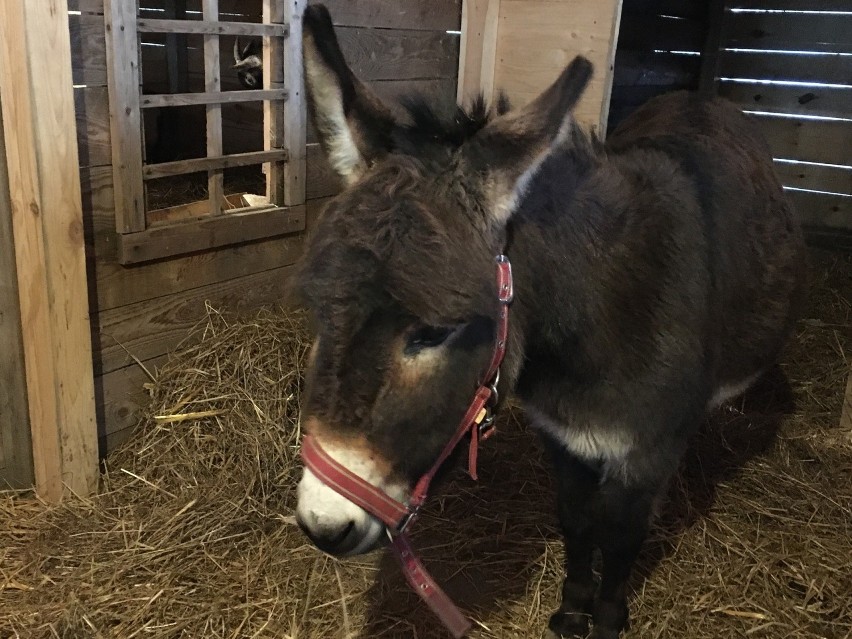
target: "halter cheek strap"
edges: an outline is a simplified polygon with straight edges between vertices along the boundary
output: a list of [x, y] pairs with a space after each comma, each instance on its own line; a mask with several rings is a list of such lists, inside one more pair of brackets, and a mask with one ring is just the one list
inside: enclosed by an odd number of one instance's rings
[[407, 581], [456, 638], [463, 637], [471, 627], [470, 623], [429, 574], [414, 553], [409, 541], [404, 533], [416, 516], [426, 499], [431, 482], [440, 467], [463, 438], [469, 433], [468, 471], [473, 479], [477, 479], [478, 443], [494, 434], [493, 413], [498, 397], [496, 386], [499, 380], [499, 368], [505, 355], [508, 332], [508, 310], [513, 297], [513, 282], [510, 262], [504, 254], [496, 257], [498, 302], [499, 306], [496, 336], [491, 360], [483, 378], [453, 437], [449, 440], [431, 468], [418, 481], [407, 504], [398, 501], [338, 463], [309, 435], [303, 436], [301, 454], [306, 467], [310, 469], [319, 480], [384, 523], [391, 538], [393, 548]]

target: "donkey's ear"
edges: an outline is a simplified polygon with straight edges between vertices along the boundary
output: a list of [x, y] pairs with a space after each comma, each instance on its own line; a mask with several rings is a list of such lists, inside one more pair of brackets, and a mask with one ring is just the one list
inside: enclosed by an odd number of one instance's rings
[[391, 111], [352, 73], [345, 60], [336, 37], [329, 12], [324, 5], [317, 4], [306, 7], [303, 20], [303, 49], [305, 76], [311, 114], [323, 148], [333, 169], [350, 184], [359, 178], [366, 168], [392, 148], [392, 136], [395, 124]]
[[565, 68], [556, 81], [533, 101], [521, 109], [507, 113], [494, 120], [475, 136], [462, 150], [469, 167], [485, 177], [485, 195], [492, 221], [503, 225], [514, 211], [530, 181], [552, 149], [570, 136], [575, 124], [572, 112], [592, 76], [593, 66], [586, 58], [578, 56]]

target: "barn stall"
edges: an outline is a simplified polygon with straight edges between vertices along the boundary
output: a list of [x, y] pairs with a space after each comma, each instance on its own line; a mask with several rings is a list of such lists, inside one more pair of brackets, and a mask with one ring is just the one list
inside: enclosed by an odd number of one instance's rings
[[[443, 636], [381, 552], [355, 562], [333, 562], [306, 545], [291, 519], [296, 479], [300, 371], [309, 337], [299, 312], [280, 305], [307, 229], [338, 185], [319, 152], [300, 97], [298, 23], [302, 2], [76, 1], [51, 13], [44, 7], [3, 7], [0, 88], [5, 154], [0, 179], [0, 254], [2, 279], [2, 481], [16, 489], [2, 500], [0, 628], [4, 636]], [[626, 0], [622, 3], [516, 0], [328, 3], [354, 70], [388, 100], [421, 89], [446, 104], [503, 88], [515, 104], [531, 99], [577, 51], [589, 56], [599, 69], [577, 116], [601, 135], [651, 96], [681, 87], [719, 93], [739, 103], [766, 133], [781, 176], [813, 240], [836, 248], [813, 251], [811, 299], [778, 375], [709, 419], [673, 488], [636, 582], [632, 636], [846, 637], [852, 632], [850, 520], [850, 271], [849, 245], [852, 148], [850, 8], [815, 0], [717, 3]], [[480, 637], [538, 636], [559, 597], [561, 543], [551, 516], [552, 487], [535, 442], [518, 413], [502, 416], [501, 435], [485, 453], [480, 484], [457, 476], [423, 518], [414, 538], [430, 568], [474, 620]], [[253, 94], [239, 86], [231, 62], [235, 38], [265, 38], [264, 60], [280, 59], [283, 73]], [[527, 460], [507, 478], [505, 460], [520, 457]], [[27, 498], [34, 483], [40, 500]]]

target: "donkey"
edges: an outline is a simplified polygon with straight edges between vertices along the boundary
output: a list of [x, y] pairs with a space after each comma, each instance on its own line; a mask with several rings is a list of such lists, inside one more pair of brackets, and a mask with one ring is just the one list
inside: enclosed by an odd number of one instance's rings
[[[745, 115], [727, 103], [682, 92], [658, 98], [637, 111], [602, 145], [581, 130], [571, 113], [593, 73], [590, 62], [578, 56], [536, 100], [515, 111], [487, 112], [481, 102], [445, 121], [421, 102], [410, 104], [407, 123], [400, 121], [350, 70], [339, 47], [327, 9], [313, 4], [304, 14], [304, 65], [312, 116], [325, 154], [347, 186], [324, 210], [309, 241], [296, 278], [297, 289], [315, 319], [316, 336], [308, 362], [301, 425], [333, 461], [404, 504], [450, 440], [491, 358], [500, 319], [493, 274], [495, 255], [507, 255], [514, 267], [514, 298], [498, 390], [501, 398], [513, 393], [540, 434], [557, 478], [558, 517], [565, 540], [565, 577], [561, 605], [548, 622], [553, 634], [616, 639], [628, 621], [627, 580], [647, 533], [654, 505], [678, 465], [705, 412], [743, 391], [774, 362], [793, 326], [804, 287], [804, 247], [801, 230], [774, 172], [769, 150]], [[336, 490], [308, 466], [298, 486], [297, 521], [317, 547], [336, 556], [350, 556], [374, 549], [385, 536], [385, 524]], [[599, 580], [592, 569], [595, 550], [602, 556]]]
[[252, 90], [262, 88], [263, 74], [263, 68], [261, 56], [262, 50], [260, 42], [256, 40], [249, 40], [245, 45], [241, 47], [239, 37], [235, 38], [233, 54], [234, 56], [234, 62], [233, 68], [237, 70], [238, 79], [241, 85], [246, 89]]

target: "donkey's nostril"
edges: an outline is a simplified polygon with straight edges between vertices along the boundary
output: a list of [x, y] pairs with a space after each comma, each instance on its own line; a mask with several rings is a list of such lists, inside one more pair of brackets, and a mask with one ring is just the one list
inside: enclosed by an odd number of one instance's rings
[[358, 544], [360, 540], [355, 530], [355, 522], [350, 520], [343, 527], [335, 526], [319, 526], [311, 527], [298, 516], [296, 521], [302, 530], [319, 549], [333, 555], [342, 555], [354, 549]]

